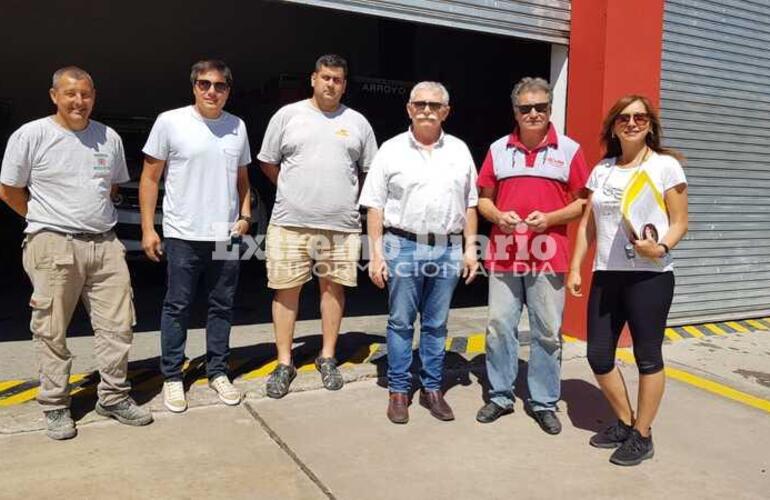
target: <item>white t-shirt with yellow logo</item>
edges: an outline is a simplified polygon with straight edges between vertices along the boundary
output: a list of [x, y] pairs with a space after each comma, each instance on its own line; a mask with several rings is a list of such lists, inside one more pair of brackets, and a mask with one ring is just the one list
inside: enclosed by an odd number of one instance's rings
[[263, 140], [258, 158], [262, 162], [280, 165], [275, 203], [270, 223], [279, 226], [334, 230], [344, 232], [360, 232], [361, 226], [357, 203], [359, 191], [359, 173], [367, 171], [378, 149], [373, 130], [363, 115], [343, 105], [334, 112], [326, 113], [314, 107], [309, 100], [304, 100], [283, 107], [271, 118]]

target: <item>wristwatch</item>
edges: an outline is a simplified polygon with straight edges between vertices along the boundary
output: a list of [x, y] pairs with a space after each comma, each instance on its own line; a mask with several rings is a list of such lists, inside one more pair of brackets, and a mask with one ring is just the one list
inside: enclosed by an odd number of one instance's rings
[[663, 247], [664, 249], [664, 256], [669, 254], [670, 252], [670, 248], [667, 244], [660, 242], [662, 243], [658, 243], [658, 245]]
[[239, 216], [238, 221], [245, 221], [250, 225], [252, 224], [252, 220], [251, 216], [244, 215], [240, 215], [242, 216]]

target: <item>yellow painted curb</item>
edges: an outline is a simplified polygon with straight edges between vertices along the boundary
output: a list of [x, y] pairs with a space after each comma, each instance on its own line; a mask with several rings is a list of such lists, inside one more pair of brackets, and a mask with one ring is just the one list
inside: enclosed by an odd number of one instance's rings
[[[706, 379], [685, 371], [667, 366], [664, 370], [667, 377], [693, 386], [714, 394], [746, 405], [766, 412], [770, 413], [770, 401], [751, 395], [722, 384]], [[626, 362], [635, 364], [635, 359], [632, 352], [624, 349], [619, 349], [616, 353], [617, 357]]]

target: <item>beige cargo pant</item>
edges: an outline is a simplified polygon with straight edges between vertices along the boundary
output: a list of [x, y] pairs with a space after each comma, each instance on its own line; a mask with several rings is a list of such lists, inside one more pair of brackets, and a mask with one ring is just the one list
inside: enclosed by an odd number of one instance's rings
[[100, 235], [72, 236], [43, 230], [24, 239], [23, 265], [34, 287], [30, 302], [32, 310], [30, 327], [37, 356], [40, 381], [40, 387], [37, 399], [45, 411], [70, 407], [69, 382], [72, 358], [66, 342], [66, 332], [77, 303], [81, 297], [89, 314], [95, 335], [94, 349], [101, 380], [97, 388], [98, 400], [105, 405], [112, 405], [127, 399], [130, 386], [127, 380], [127, 366], [135, 315], [130, 278], [125, 260], [125, 248], [112, 231]]

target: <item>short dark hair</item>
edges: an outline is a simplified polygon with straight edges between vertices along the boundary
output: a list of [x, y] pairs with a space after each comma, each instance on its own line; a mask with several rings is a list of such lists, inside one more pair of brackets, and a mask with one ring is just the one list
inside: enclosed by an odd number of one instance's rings
[[316, 61], [315, 66], [315, 72], [321, 71], [321, 67], [338, 68], [342, 68], [344, 76], [347, 80], [348, 72], [348, 64], [346, 60], [342, 57], [338, 55], [334, 54], [328, 54], [320, 56]]
[[210, 71], [219, 71], [224, 77], [228, 86], [232, 86], [233, 82], [233, 78], [231, 70], [224, 61], [215, 59], [209, 59], [196, 62], [191, 68], [190, 81], [194, 85], [200, 74]]

